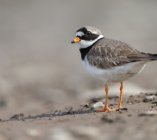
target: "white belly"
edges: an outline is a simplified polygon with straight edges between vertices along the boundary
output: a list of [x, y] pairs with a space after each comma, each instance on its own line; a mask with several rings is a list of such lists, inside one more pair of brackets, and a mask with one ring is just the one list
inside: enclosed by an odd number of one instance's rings
[[141, 61], [139, 62], [135, 62], [126, 64], [121, 66], [117, 66], [109, 69], [99, 69], [93, 66], [92, 66], [89, 64], [87, 59], [85, 57], [85, 61], [84, 59], [83, 63], [86, 69], [89, 73], [95, 77], [104, 81], [113, 82], [120, 82], [125, 80], [140, 72], [144, 67], [146, 62]]

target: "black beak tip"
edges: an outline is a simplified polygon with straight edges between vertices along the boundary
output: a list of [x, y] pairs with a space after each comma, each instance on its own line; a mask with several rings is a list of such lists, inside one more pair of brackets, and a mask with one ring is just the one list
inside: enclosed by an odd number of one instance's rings
[[72, 41], [70, 42], [73, 44], [76, 42]]

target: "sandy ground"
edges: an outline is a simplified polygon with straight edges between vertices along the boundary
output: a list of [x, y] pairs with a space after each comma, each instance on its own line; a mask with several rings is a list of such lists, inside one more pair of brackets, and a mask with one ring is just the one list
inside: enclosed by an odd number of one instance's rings
[[[55, 110], [47, 112], [34, 113], [26, 115], [24, 111], [18, 114], [13, 114], [4, 118], [1, 118], [0, 127], [0, 139], [3, 140], [37, 140], [35, 139], [42, 140], [42, 139], [49, 140], [74, 140], [72, 139], [80, 140], [78, 139], [87, 140], [102, 140], [106, 139], [111, 140], [117, 139], [118, 140], [129, 140], [133, 139], [144, 140], [150, 139], [155, 140], [157, 136], [157, 124], [156, 126], [157, 118], [157, 93], [151, 93], [147, 94], [141, 93], [142, 94], [131, 96], [124, 96], [124, 107], [120, 112], [100, 113], [94, 111], [91, 107], [97, 102], [103, 98], [96, 99], [92, 99], [86, 104], [82, 104], [78, 102], [68, 107], [64, 107], [60, 110]], [[109, 100], [112, 108], [116, 108], [119, 100], [117, 96], [110, 96]], [[46, 104], [43, 108], [47, 108]], [[3, 112], [0, 113], [3, 114]]]

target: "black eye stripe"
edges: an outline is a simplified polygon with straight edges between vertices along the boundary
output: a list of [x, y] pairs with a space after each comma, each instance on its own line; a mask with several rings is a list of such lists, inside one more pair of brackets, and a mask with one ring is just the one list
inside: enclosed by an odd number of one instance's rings
[[90, 41], [90, 40], [94, 40], [100, 35], [92, 34], [86, 34], [84, 35], [78, 38], [81, 38], [79, 39]]
[[78, 30], [77, 31], [77, 32], [81, 32], [85, 34], [83, 36], [79, 36], [78, 34], [77, 38], [78, 36], [81, 40], [92, 41], [90, 40], [94, 40], [100, 35], [94, 34], [89, 31], [84, 27], [83, 27]]

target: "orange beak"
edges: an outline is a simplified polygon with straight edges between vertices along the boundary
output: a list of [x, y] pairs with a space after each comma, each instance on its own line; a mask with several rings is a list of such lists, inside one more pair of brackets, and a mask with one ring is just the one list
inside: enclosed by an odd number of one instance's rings
[[78, 43], [82, 40], [78, 37], [75, 37], [73, 41], [70, 42], [72, 43]]

